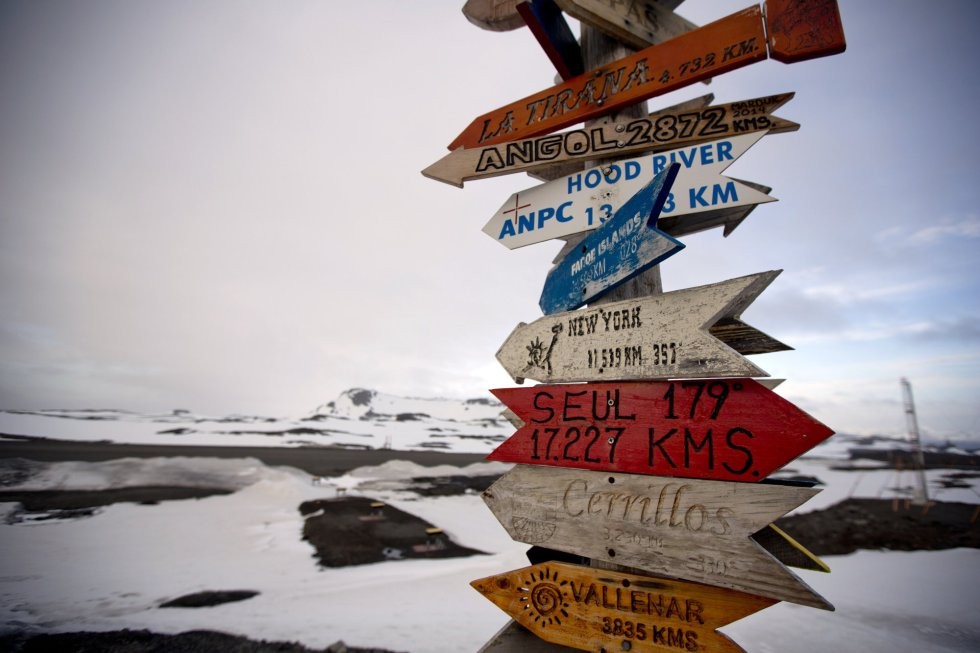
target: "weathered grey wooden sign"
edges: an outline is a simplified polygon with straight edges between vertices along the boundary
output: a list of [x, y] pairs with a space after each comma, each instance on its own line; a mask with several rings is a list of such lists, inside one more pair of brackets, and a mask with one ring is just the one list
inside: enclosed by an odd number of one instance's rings
[[[754, 274], [709, 285], [545, 316], [529, 324], [520, 323], [495, 354], [498, 360], [516, 382], [521, 383], [526, 379], [555, 383], [598, 380], [663, 379], [672, 378], [755, 377], [769, 375], [745, 358], [741, 350], [761, 341], [767, 344], [764, 352], [753, 346], [750, 353], [782, 351], [790, 348], [767, 336], [752, 338], [723, 333], [721, 339], [711, 333], [711, 328], [719, 322], [726, 324], [737, 318], [779, 274], [778, 270]], [[755, 330], [743, 324], [743, 329]]]
[[832, 611], [833, 606], [749, 537], [820, 491], [799, 486], [670, 478], [517, 464], [483, 493], [484, 501], [513, 539], [673, 578], [695, 581]]

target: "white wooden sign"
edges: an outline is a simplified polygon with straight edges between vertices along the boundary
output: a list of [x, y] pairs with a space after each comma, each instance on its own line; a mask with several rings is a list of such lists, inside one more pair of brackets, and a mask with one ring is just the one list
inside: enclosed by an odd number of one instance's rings
[[614, 162], [569, 175], [513, 194], [485, 225], [483, 231], [503, 245], [511, 249], [596, 229], [608, 219], [631, 197], [657, 174], [676, 161], [681, 167], [661, 214], [662, 219], [774, 201], [774, 197], [720, 174], [735, 160], [764, 136], [766, 132], [754, 132], [706, 143]]
[[[735, 349], [708, 331], [719, 319], [736, 319], [775, 278], [781, 271], [769, 271], [709, 285], [545, 316], [529, 324], [519, 324], [497, 352], [497, 359], [517, 383], [528, 379], [552, 383], [562, 383], [576, 381], [769, 376], [739, 353], [740, 343], [733, 342]], [[768, 351], [784, 350], [789, 348], [771, 339]]]

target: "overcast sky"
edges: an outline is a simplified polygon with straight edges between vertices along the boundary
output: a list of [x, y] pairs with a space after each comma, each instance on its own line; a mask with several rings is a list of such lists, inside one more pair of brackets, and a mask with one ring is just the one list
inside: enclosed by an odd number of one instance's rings
[[[462, 0], [343, 2], [284, 0], [94, 0], [83, 2], [23, 0], [0, 4], [0, 408], [113, 408], [301, 416], [354, 385], [410, 396], [488, 397], [487, 388], [514, 385], [493, 356], [517, 322], [539, 318], [538, 294], [559, 242], [508, 251], [480, 230], [509, 195], [538, 183], [524, 174], [468, 182], [462, 190], [420, 175], [476, 116], [553, 85], [554, 70], [527, 28], [499, 34], [473, 27], [460, 12]], [[980, 185], [976, 169], [980, 5], [973, 2], [840, 0], [848, 47], [843, 55], [789, 65], [767, 60], [649, 102], [650, 111], [711, 90], [720, 103], [796, 90], [797, 98], [775, 113], [803, 125], [798, 132], [767, 136], [727, 171], [734, 176], [770, 186], [779, 201], [761, 206], [726, 240], [718, 229], [682, 239], [688, 247], [661, 267], [667, 291], [772, 269], [785, 270], [742, 317], [796, 351], [752, 357], [772, 377], [788, 379], [778, 391], [838, 431], [905, 433], [899, 377], [912, 380], [922, 431], [939, 436], [976, 436], [980, 427]], [[749, 6], [745, 1], [687, 0], [677, 12], [701, 25]]]

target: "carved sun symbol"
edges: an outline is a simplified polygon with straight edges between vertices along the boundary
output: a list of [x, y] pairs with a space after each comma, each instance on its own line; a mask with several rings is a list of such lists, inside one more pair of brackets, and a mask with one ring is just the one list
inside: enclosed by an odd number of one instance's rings
[[537, 336], [530, 345], [526, 347], [529, 353], [529, 357], [532, 364], [539, 364], [542, 359], [543, 359], [545, 351], [545, 346]]
[[559, 580], [557, 571], [553, 571], [546, 567], [539, 571], [532, 571], [529, 578], [522, 578], [520, 601], [524, 610], [528, 611], [527, 618], [533, 617], [533, 622], [538, 623], [543, 627], [554, 624], [561, 625], [561, 619], [568, 619], [569, 615], [567, 611], [569, 604], [566, 600], [566, 595], [563, 588], [568, 582]]

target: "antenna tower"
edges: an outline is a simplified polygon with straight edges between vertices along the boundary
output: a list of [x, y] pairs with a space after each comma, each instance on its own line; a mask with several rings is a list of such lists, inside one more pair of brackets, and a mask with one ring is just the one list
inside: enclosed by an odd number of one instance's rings
[[914, 404], [911, 385], [908, 379], [903, 377], [900, 381], [902, 387], [908, 437], [913, 449], [914, 466], [918, 473], [918, 482], [914, 492], [913, 503], [924, 506], [928, 501], [928, 492], [926, 483], [924, 458], [921, 446], [919, 430]]

